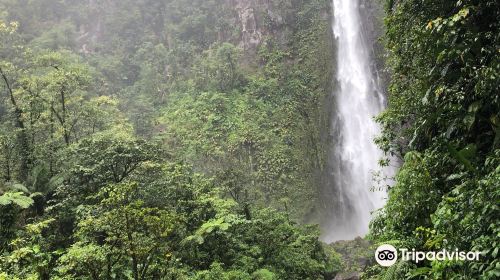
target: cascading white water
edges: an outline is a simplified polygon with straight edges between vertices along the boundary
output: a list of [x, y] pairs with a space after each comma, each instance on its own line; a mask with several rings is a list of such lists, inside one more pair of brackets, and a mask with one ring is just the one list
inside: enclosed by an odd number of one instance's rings
[[335, 107], [332, 123], [332, 134], [334, 141], [330, 157], [331, 175], [333, 182], [329, 182], [329, 187], [334, 188], [333, 195], [332, 219], [323, 234], [323, 240], [329, 241], [352, 239], [357, 236], [362, 236], [367, 233], [372, 211], [383, 206], [385, 193], [381, 191], [372, 191], [373, 181], [373, 173], [380, 170], [378, 161], [384, 156], [374, 143], [374, 139], [379, 132], [379, 128], [373, 118], [384, 108], [384, 98], [374, 74], [370, 68], [371, 57], [370, 52], [363, 34], [363, 26], [359, 8], [359, 0], [333, 0], [334, 15], [332, 25], [333, 31], [337, 44], [337, 56], [336, 75], [337, 85], [334, 93]]

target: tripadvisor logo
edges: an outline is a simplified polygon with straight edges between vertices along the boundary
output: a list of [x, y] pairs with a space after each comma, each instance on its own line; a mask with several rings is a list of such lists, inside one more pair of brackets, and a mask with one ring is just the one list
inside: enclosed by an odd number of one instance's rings
[[385, 244], [378, 247], [375, 253], [375, 258], [378, 264], [382, 266], [387, 267], [391, 266], [396, 263], [398, 257], [396, 248], [391, 245]]
[[[403, 248], [399, 248], [399, 255], [403, 261], [414, 261], [416, 264], [424, 260], [435, 261], [433, 260], [442, 261], [448, 260], [463, 261], [478, 261], [479, 259], [480, 252], [468, 252], [458, 251], [458, 248], [454, 251], [448, 251], [444, 249], [436, 252], [434, 251], [425, 252], [421, 251], [417, 251], [414, 249], [410, 250]], [[398, 250], [392, 245], [385, 244], [378, 247], [375, 253], [375, 258], [378, 264], [382, 266], [387, 267], [391, 266], [397, 262], [398, 258]]]

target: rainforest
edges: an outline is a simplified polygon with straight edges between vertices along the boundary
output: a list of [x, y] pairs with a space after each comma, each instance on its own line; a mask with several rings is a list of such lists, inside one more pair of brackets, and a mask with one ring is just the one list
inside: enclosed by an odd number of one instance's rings
[[[139, 280], [301, 280], [500, 279], [500, 2], [495, 0], [0, 0], [0, 280], [126, 279]], [[437, 252], [469, 253], [476, 258], [427, 258], [408, 260], [402, 252], [431, 256]]]

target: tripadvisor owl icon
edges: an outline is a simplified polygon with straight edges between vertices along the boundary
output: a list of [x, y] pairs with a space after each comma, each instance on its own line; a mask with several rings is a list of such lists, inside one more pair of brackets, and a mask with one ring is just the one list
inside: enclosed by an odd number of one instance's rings
[[391, 245], [385, 244], [378, 247], [375, 253], [375, 258], [378, 264], [382, 266], [387, 267], [391, 266], [396, 263], [398, 257], [396, 248]]

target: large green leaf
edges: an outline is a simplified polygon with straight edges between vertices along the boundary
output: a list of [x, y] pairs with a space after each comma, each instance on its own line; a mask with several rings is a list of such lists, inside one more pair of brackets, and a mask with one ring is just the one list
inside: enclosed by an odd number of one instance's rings
[[14, 204], [24, 209], [25, 209], [31, 206], [34, 202], [31, 198], [26, 196], [21, 192], [8, 192], [0, 196], [0, 205], [7, 205]]

